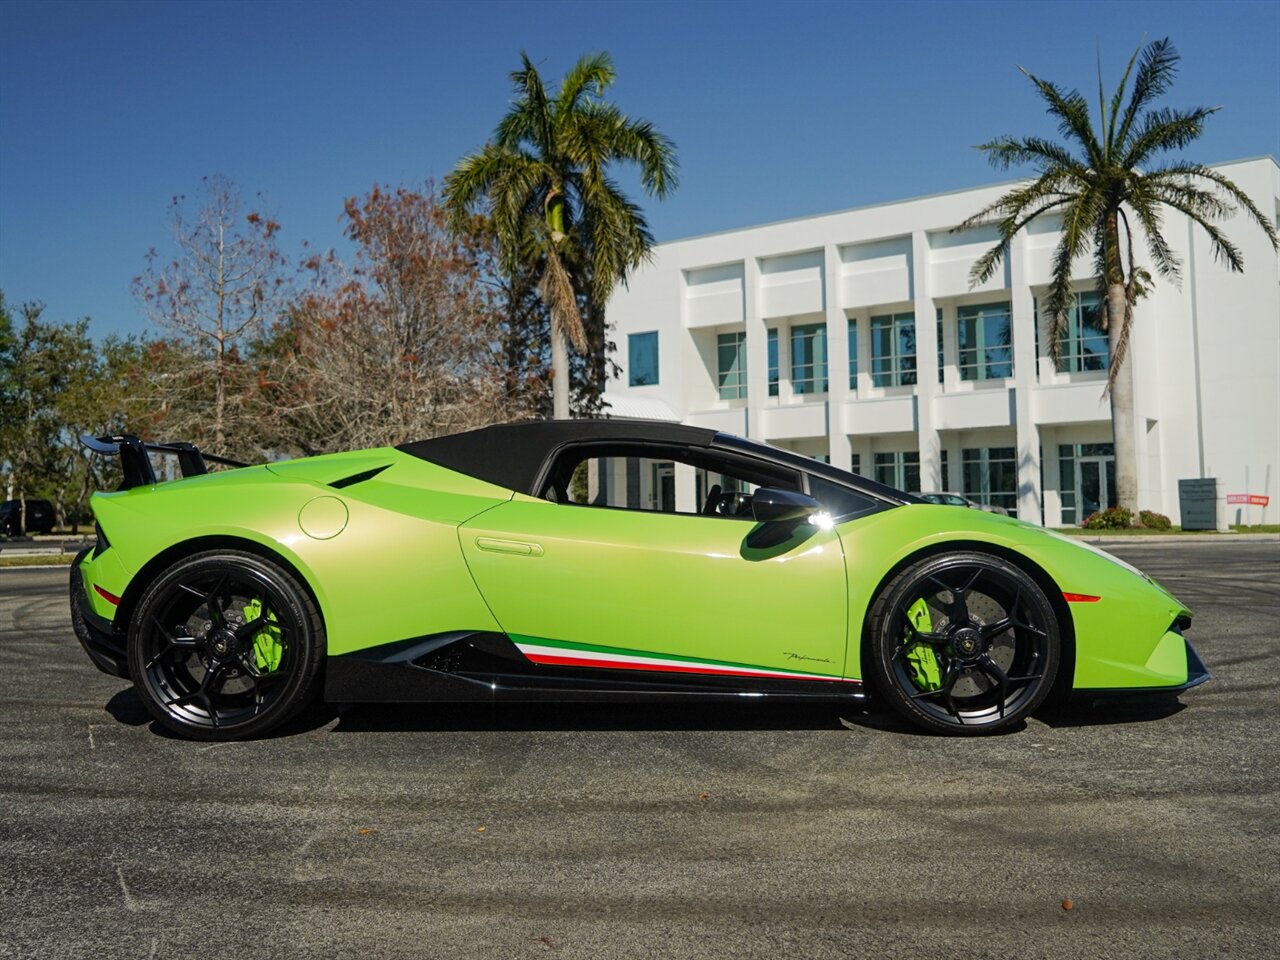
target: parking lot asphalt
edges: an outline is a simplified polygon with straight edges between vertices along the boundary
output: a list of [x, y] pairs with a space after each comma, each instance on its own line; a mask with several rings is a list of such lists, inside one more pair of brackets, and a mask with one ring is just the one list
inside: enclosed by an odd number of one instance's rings
[[152, 725], [129, 686], [95, 671], [74, 641], [66, 606], [66, 570], [0, 570], [0, 957], [664, 957], [787, 957], [1138, 958], [1274, 956], [1280, 928], [1280, 545], [1272, 543], [1111, 547], [1165, 583], [1197, 612], [1190, 636], [1216, 678], [1171, 704], [1123, 702], [1037, 718], [1007, 736], [961, 740], [917, 734], [886, 714], [755, 703], [727, 706], [363, 707], [311, 716], [276, 738], [240, 744], [199, 744], [169, 738]]

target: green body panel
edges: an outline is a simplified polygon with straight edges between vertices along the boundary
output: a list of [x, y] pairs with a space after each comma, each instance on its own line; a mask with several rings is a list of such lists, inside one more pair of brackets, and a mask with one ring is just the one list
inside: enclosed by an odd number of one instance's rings
[[[759, 525], [737, 519], [582, 507], [520, 497], [484, 513], [460, 528], [462, 547], [475, 579], [503, 629], [512, 634], [838, 676], [845, 658], [845, 571], [839, 541], [833, 531], [801, 527], [808, 535], [768, 549], [752, 549], [746, 539]], [[494, 540], [530, 544], [542, 553], [514, 553], [477, 542]]]
[[[97, 615], [111, 620], [118, 608], [92, 590], [95, 584], [119, 598], [146, 585], [130, 582], [160, 552], [203, 537], [228, 537], [259, 544], [294, 566], [313, 591], [325, 621], [329, 654], [342, 654], [420, 636], [459, 630], [490, 630], [554, 641], [838, 677], [860, 678], [864, 619], [888, 571], [920, 551], [946, 544], [991, 545], [1017, 554], [1044, 570], [1061, 591], [1102, 597], [1098, 602], [1069, 604], [1076, 635], [1075, 686], [1101, 689], [1177, 686], [1187, 682], [1186, 646], [1171, 625], [1187, 611], [1162, 587], [1108, 556], [1024, 522], [968, 509], [925, 504], [895, 507], [825, 529], [803, 524], [789, 541], [771, 547], [751, 546], [760, 525], [735, 519], [571, 506], [540, 500], [457, 473], [387, 447], [228, 471], [93, 497], [92, 507], [112, 547], [82, 562], [89, 605]], [[339, 489], [330, 483], [380, 469], [376, 476]]]
[[[290, 465], [244, 468], [93, 497], [92, 507], [112, 546], [98, 558], [82, 563], [88, 580], [122, 597], [133, 575], [158, 554], [180, 543], [205, 537], [231, 537], [254, 542], [280, 555], [305, 578], [321, 607], [331, 655], [454, 629], [498, 630], [460, 556], [456, 524], [511, 497], [511, 492], [455, 473], [389, 449], [356, 454], [336, 454]], [[304, 506], [319, 497], [334, 497], [345, 505], [350, 518], [339, 534], [323, 541], [304, 534], [298, 518]], [[366, 470], [370, 460], [393, 464], [372, 479], [338, 490], [310, 477], [336, 479]], [[110, 620], [117, 608], [91, 595], [94, 611]]]
[[1167, 649], [1166, 636], [1177, 617], [1190, 612], [1160, 585], [1102, 553], [1025, 522], [965, 508], [921, 504], [904, 506], [840, 524], [837, 528], [844, 546], [849, 577], [849, 653], [846, 662], [847, 676], [860, 677], [860, 644], [864, 617], [887, 570], [918, 551], [946, 543], [991, 544], [1020, 554], [1047, 572], [1061, 592], [1102, 597], [1098, 602], [1069, 604], [1076, 632], [1075, 688], [1152, 687], [1179, 685], [1187, 681], [1185, 645], [1176, 654], [1157, 656], [1157, 648]]

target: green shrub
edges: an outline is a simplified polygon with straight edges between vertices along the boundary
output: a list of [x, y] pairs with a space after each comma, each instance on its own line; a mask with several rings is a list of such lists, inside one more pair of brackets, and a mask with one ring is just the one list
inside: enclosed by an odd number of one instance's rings
[[1096, 512], [1084, 520], [1082, 527], [1086, 529], [1112, 529], [1127, 528], [1132, 525], [1132, 513], [1128, 509], [1120, 507], [1113, 507], [1105, 510]]
[[1162, 514], [1148, 510], [1141, 510], [1139, 514], [1139, 525], [1146, 528], [1156, 530], [1167, 530], [1171, 528], [1171, 523], [1170, 518]]

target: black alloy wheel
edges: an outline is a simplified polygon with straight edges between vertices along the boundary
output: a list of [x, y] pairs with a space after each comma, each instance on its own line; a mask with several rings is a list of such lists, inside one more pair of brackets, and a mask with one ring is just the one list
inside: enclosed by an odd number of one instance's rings
[[322, 621], [308, 593], [282, 567], [255, 555], [233, 551], [213, 551], [188, 557], [166, 570], [148, 587], [131, 618], [128, 640], [129, 668], [139, 694], [152, 715], [168, 729], [186, 737], [205, 740], [232, 740], [255, 736], [290, 719], [313, 698], [326, 644]]
[[1036, 709], [1050, 692], [1059, 663], [1060, 637], [1055, 612], [1037, 583], [1016, 566], [992, 555], [967, 552], [935, 555], [906, 568], [887, 585], [872, 608], [868, 640], [872, 645], [872, 669], [877, 688], [895, 710], [926, 729], [949, 734], [988, 734], [1011, 728]]

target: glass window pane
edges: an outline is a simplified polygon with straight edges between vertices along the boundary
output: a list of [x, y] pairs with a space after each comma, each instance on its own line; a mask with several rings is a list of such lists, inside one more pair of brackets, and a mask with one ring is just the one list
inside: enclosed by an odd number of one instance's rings
[[740, 399], [746, 397], [747, 382], [745, 360], [745, 332], [735, 332], [718, 335], [717, 341], [719, 394], [722, 399]]
[[858, 357], [857, 350], [856, 320], [850, 319], [848, 323], [849, 388], [856, 390], [857, 386]]
[[791, 362], [793, 391], [798, 394], [805, 394], [826, 392], [826, 327], [820, 323], [793, 327], [791, 331]]
[[628, 363], [629, 385], [634, 386], [658, 384], [659, 380], [658, 331], [628, 335]]
[[960, 353], [960, 371], [962, 380], [1006, 379], [1013, 376], [1012, 331], [1010, 308], [1007, 303], [962, 306], [958, 311], [957, 328]]
[[779, 370], [779, 360], [778, 333], [777, 329], [769, 329], [767, 335], [768, 373], [768, 390], [769, 396], [778, 396]]

